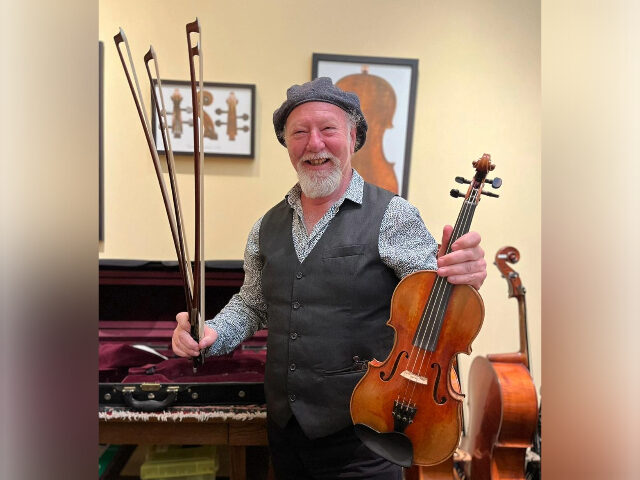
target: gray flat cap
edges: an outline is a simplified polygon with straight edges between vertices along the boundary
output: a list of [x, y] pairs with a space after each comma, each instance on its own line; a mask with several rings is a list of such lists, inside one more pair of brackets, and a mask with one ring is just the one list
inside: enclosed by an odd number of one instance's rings
[[356, 146], [355, 151], [359, 150], [365, 142], [368, 125], [361, 110], [359, 98], [356, 94], [349, 92], [345, 92], [333, 84], [331, 79], [327, 77], [321, 77], [301, 85], [293, 85], [287, 91], [287, 100], [273, 113], [273, 122], [276, 135], [280, 143], [285, 147], [285, 142], [282, 133], [287, 119], [292, 110], [296, 107], [304, 103], [316, 101], [329, 103], [337, 106], [351, 114], [355, 113], [362, 119], [358, 122], [356, 134]]

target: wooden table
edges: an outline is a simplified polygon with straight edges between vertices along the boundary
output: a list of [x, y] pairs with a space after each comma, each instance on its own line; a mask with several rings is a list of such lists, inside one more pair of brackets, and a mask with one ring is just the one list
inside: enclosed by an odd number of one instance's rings
[[246, 480], [246, 446], [267, 446], [266, 420], [264, 416], [242, 420], [231, 418], [208, 418], [204, 420], [187, 416], [190, 411], [196, 412], [202, 410], [195, 407], [171, 408], [162, 414], [143, 414], [135, 418], [131, 416], [127, 418], [118, 417], [110, 418], [106, 415], [106, 410], [101, 409], [99, 421], [99, 442], [105, 444], [125, 445], [130, 444], [183, 445], [229, 445], [230, 480]]

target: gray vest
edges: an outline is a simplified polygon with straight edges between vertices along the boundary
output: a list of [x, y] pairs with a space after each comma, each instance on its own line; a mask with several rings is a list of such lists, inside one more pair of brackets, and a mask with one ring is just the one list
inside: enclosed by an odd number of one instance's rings
[[260, 253], [263, 259], [262, 282], [268, 317], [267, 363], [265, 381], [265, 390], [269, 417], [283, 428], [293, 413], [309, 438], [326, 436], [352, 424], [349, 409], [350, 397], [355, 386], [362, 377], [366, 368], [365, 362], [374, 358], [384, 360], [393, 346], [393, 329], [385, 325], [389, 318], [390, 300], [398, 279], [393, 271], [381, 262], [378, 249], [379, 232], [382, 219], [393, 194], [365, 182], [362, 206], [346, 200], [316, 245], [301, 264], [298, 260], [292, 240], [292, 210], [285, 199], [274, 207], [262, 219], [259, 236]]

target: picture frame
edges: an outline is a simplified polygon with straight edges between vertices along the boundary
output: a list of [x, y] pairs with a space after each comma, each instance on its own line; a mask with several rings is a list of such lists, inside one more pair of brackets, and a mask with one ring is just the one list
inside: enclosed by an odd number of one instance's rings
[[98, 117], [99, 141], [98, 150], [98, 199], [99, 217], [98, 232], [99, 242], [104, 242], [104, 44], [100, 40], [98, 44], [99, 54], [98, 62], [99, 64], [99, 76]]
[[[204, 89], [203, 108], [203, 123], [204, 127], [203, 152], [205, 156], [254, 158], [255, 130], [255, 84], [246, 84], [203, 82]], [[162, 94], [167, 114], [167, 122], [169, 126], [171, 148], [175, 154], [193, 154], [193, 138], [191, 88], [190, 81], [162, 80], [162, 93], [158, 88], [156, 79], [151, 87], [156, 89], [158, 95]], [[152, 97], [152, 126], [155, 144], [159, 153], [165, 152], [154, 102]]]
[[413, 136], [418, 68], [418, 59], [413, 59], [312, 53], [312, 79], [320, 77], [329, 77], [338, 86], [344, 90], [358, 94], [363, 112], [368, 124], [367, 140], [361, 150], [355, 153], [352, 159], [352, 164], [365, 180], [375, 184], [407, 198]]

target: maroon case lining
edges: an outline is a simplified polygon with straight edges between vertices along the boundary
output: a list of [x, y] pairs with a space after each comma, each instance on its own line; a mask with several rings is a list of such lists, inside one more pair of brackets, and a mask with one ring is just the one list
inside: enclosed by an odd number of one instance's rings
[[266, 357], [266, 331], [263, 330], [244, 342], [230, 354], [208, 357], [203, 365], [194, 373], [191, 359], [175, 357], [171, 350], [160, 351], [163, 355], [173, 357], [166, 360], [152, 353], [134, 347], [131, 342], [122, 343], [108, 342], [99, 345], [99, 382], [104, 383], [143, 383], [147, 382], [158, 383], [200, 383], [223, 382], [263, 382]]

